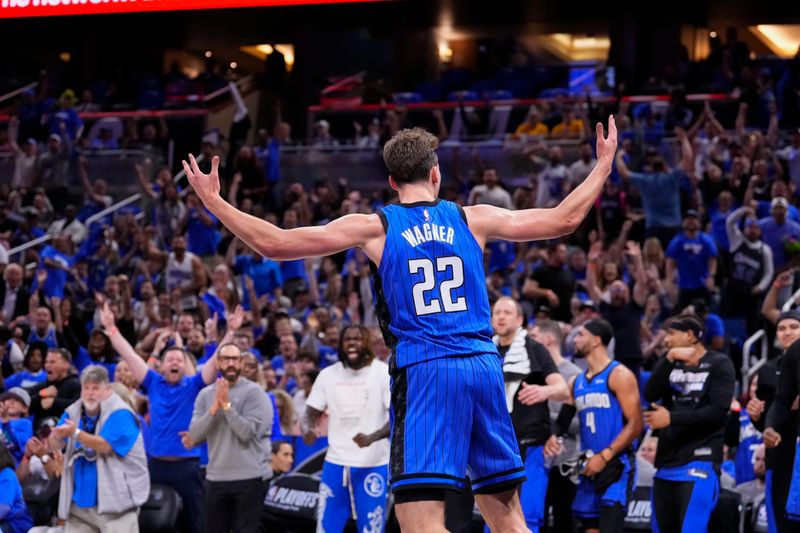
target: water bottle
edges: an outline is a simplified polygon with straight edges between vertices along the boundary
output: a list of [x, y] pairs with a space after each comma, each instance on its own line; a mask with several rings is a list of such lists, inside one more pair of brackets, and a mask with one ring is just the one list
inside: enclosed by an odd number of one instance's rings
[[564, 437], [558, 437], [557, 440], [559, 444], [560, 449], [559, 453], [551, 456], [544, 456], [544, 467], [549, 470], [556, 463], [558, 459], [562, 454], [564, 450], [564, 446], [563, 445], [564, 441]]

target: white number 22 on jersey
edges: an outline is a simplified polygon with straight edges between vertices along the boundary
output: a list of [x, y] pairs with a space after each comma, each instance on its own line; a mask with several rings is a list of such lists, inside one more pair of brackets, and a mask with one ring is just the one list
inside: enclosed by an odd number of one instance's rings
[[436, 282], [433, 262], [426, 258], [409, 260], [409, 273], [414, 274], [422, 270], [423, 278], [412, 287], [413, 296], [416, 314], [420, 316], [442, 312], [442, 306], [445, 312], [467, 311], [466, 298], [462, 296], [453, 301], [452, 291], [463, 285], [464, 281], [464, 269], [462, 259], [456, 256], [449, 256], [436, 258], [436, 272], [446, 272], [450, 266], [452, 273], [452, 278], [441, 282], [439, 289], [441, 300], [432, 297], [429, 303], [425, 303], [425, 292], [434, 289]]

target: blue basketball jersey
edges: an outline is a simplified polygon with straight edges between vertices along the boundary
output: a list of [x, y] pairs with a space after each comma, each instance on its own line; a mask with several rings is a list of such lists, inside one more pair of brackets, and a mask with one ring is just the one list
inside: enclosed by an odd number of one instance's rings
[[393, 351], [392, 366], [398, 368], [433, 359], [497, 353], [492, 337], [489, 305], [483, 263], [483, 252], [469, 229], [464, 212], [457, 204], [447, 201], [437, 201], [389, 205], [378, 211], [386, 232], [386, 240], [379, 268], [372, 267], [377, 314], [389, 348]]
[[582, 450], [590, 450], [597, 454], [609, 446], [621, 431], [624, 425], [624, 416], [620, 405], [615, 395], [609, 388], [608, 382], [611, 372], [620, 362], [612, 361], [605, 369], [590, 379], [585, 373], [577, 374], [573, 387], [573, 395], [580, 422], [580, 438]]
[[754, 480], [755, 478], [753, 459], [756, 450], [762, 441], [761, 433], [755, 428], [746, 410], [742, 409], [739, 414], [739, 443], [735, 458], [735, 478], [737, 485], [743, 483]]

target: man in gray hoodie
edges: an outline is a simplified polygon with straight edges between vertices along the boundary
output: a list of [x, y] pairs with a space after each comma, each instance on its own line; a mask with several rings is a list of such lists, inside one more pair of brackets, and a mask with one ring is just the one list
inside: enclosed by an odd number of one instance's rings
[[209, 449], [209, 461], [206, 474], [205, 509], [205, 533], [237, 531], [241, 533], [258, 531], [260, 513], [266, 490], [266, 479], [271, 478], [270, 455], [270, 438], [273, 421], [273, 411], [267, 395], [255, 383], [240, 377], [242, 366], [242, 352], [236, 345], [231, 343], [220, 346], [216, 362], [222, 376], [201, 391], [196, 400], [188, 434], [195, 445], [207, 440]]

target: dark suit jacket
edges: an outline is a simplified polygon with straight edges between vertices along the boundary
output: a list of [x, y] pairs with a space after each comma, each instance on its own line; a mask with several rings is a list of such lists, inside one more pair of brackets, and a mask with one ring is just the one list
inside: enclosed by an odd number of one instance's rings
[[[29, 309], [30, 291], [22, 284], [17, 292], [17, 298], [15, 303], [14, 312], [12, 317], [6, 317], [7, 323], [19, 316], [28, 315]], [[0, 312], [5, 301], [6, 291], [6, 284], [4, 280], [0, 279]]]

